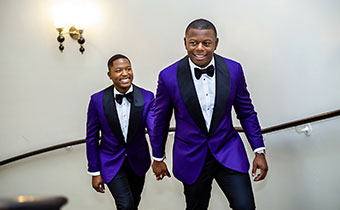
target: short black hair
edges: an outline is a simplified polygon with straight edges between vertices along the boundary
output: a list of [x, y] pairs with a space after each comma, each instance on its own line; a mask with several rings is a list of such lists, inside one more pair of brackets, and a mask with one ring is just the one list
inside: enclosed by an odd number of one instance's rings
[[187, 27], [185, 33], [186, 36], [190, 28], [191, 29], [205, 30], [212, 29], [214, 31], [216, 38], [217, 36], [217, 31], [214, 25], [214, 24], [207, 20], [202, 18], [198, 19], [197, 19], [191, 22]]
[[124, 55], [120, 54], [117, 54], [113, 56], [108, 60], [107, 66], [108, 64], [108, 69], [110, 72], [110, 69], [113, 65], [113, 63], [115, 60], [123, 58], [126, 59], [131, 63], [129, 59]]

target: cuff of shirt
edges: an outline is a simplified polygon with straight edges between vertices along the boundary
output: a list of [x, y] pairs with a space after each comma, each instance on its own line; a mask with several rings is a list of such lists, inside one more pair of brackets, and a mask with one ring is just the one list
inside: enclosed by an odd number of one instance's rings
[[89, 175], [93, 176], [97, 176], [101, 175], [100, 172], [100, 171], [96, 172], [87, 172]]
[[165, 158], [165, 154], [162, 158], [153, 157], [153, 160], [158, 161], [164, 161], [166, 157]]
[[265, 147], [258, 147], [260, 148], [256, 148], [254, 151], [254, 153], [261, 152], [265, 150]]

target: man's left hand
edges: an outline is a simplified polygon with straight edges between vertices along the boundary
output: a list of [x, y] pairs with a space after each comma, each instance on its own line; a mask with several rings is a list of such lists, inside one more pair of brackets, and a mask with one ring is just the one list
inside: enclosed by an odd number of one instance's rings
[[253, 163], [252, 176], [254, 177], [256, 174], [257, 169], [260, 169], [260, 172], [254, 179], [255, 182], [262, 180], [266, 177], [268, 171], [268, 167], [266, 159], [264, 154], [255, 154], [255, 157]]

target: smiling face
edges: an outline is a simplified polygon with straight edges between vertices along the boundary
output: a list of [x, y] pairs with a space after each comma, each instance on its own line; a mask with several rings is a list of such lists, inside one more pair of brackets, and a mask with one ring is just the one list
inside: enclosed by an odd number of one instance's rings
[[187, 53], [193, 63], [200, 67], [204, 68], [205, 67], [209, 64], [217, 47], [218, 43], [218, 39], [215, 34], [214, 30], [210, 29], [202, 29], [204, 30], [191, 28], [187, 31], [184, 41], [185, 47], [187, 51]]
[[112, 67], [110, 67], [110, 71], [108, 73], [109, 78], [113, 81], [115, 87], [118, 91], [122, 93], [126, 93], [131, 86], [133, 79], [133, 73], [131, 65], [128, 59], [122, 58], [120, 58], [115, 60], [114, 59]]

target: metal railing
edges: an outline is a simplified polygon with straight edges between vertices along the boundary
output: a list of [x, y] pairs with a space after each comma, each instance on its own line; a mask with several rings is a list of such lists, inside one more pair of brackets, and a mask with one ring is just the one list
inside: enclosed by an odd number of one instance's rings
[[[302, 125], [309, 123], [323, 120], [335, 117], [340, 116], [340, 109], [337, 110], [328, 112], [316, 115], [298, 120], [280, 124], [266, 128], [265, 128], [261, 130], [263, 134], [269, 133], [297, 126]], [[2, 166], [13, 162], [19, 160], [29, 157], [44, 153], [51, 151], [76, 145], [85, 143], [85, 139], [80, 139], [82, 140], [77, 140], [52, 146], [22, 154], [17, 156], [0, 161], [0, 166]], [[240, 127], [235, 127], [235, 129], [239, 132], [244, 132], [242, 128]], [[170, 129], [169, 127], [169, 132], [174, 132], [176, 128], [172, 127]]]

